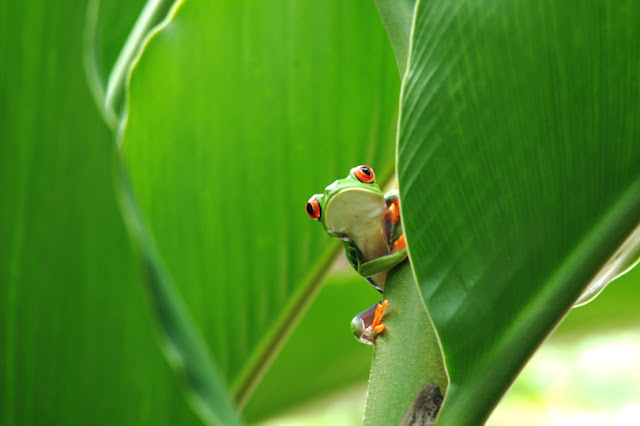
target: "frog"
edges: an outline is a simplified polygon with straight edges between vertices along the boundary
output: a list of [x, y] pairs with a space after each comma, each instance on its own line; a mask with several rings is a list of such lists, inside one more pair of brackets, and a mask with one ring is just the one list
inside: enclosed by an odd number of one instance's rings
[[[322, 224], [329, 236], [342, 240], [347, 260], [354, 269], [380, 293], [384, 293], [387, 273], [407, 258], [406, 241], [400, 222], [399, 196], [397, 188], [385, 193], [377, 185], [373, 169], [366, 165], [359, 165], [352, 168], [346, 178], [337, 180], [325, 188], [324, 193], [314, 195], [307, 201], [306, 208], [307, 215]], [[351, 328], [356, 339], [364, 343], [373, 345], [376, 339], [385, 329], [382, 319], [385, 310], [388, 306], [388, 300], [383, 300], [353, 318]]]

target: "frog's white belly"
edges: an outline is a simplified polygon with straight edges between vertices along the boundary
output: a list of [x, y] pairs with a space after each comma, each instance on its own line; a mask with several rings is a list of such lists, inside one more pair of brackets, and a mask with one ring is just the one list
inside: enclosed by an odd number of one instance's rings
[[386, 205], [382, 194], [360, 188], [351, 188], [343, 191], [332, 198], [326, 208], [325, 225], [328, 231], [341, 238], [346, 238], [354, 242], [361, 253], [363, 262], [382, 256], [390, 251], [384, 224], [384, 216]]

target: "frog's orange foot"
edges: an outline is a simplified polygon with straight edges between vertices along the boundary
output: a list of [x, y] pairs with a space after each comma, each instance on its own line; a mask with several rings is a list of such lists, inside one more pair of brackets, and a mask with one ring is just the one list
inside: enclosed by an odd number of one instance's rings
[[392, 220], [394, 224], [398, 223], [400, 217], [400, 213], [398, 197], [395, 197], [391, 202], [389, 208]]
[[388, 306], [388, 300], [384, 300], [377, 305], [373, 321], [371, 327], [374, 342], [377, 337], [377, 335], [381, 334], [385, 329], [385, 327], [382, 323], [383, 312]]
[[405, 234], [403, 233], [393, 244], [392, 252], [393, 252], [404, 249], [406, 246]]

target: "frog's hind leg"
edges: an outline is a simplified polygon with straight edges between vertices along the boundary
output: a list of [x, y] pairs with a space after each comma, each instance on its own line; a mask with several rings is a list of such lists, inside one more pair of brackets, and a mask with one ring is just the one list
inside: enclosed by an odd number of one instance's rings
[[378, 335], [385, 331], [385, 327], [382, 323], [383, 312], [388, 306], [388, 301], [384, 300], [372, 306], [354, 317], [351, 323], [351, 327], [355, 338], [361, 342], [366, 344], [373, 345]]

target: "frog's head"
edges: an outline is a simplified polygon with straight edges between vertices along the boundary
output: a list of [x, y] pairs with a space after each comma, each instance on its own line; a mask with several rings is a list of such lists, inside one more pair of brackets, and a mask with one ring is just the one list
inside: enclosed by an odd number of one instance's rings
[[374, 170], [364, 164], [351, 169], [349, 174], [346, 178], [337, 180], [325, 188], [324, 194], [315, 194], [308, 201], [306, 207], [307, 214], [312, 218], [322, 223], [329, 234], [339, 238], [348, 238], [351, 232], [355, 229], [366, 226], [372, 221], [379, 220], [384, 213], [385, 207], [384, 195], [375, 181]]

